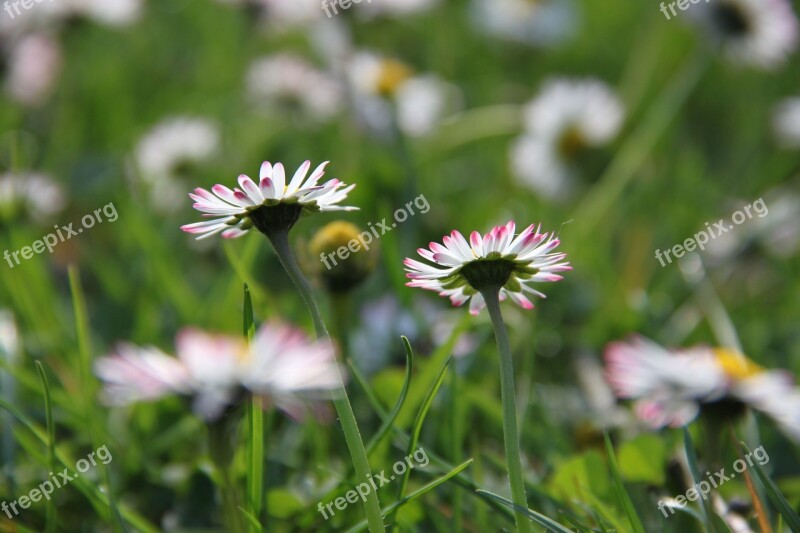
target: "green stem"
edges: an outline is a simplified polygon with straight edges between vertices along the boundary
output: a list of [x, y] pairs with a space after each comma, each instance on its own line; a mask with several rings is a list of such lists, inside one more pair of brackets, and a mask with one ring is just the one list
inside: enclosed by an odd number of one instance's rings
[[[269, 239], [282, 265], [300, 293], [310, 311], [318, 339], [323, 339], [332, 347], [331, 341], [318, 307], [314, 298], [312, 289], [299, 267], [289, 245], [288, 231], [279, 231], [268, 235]], [[367, 456], [355, 416], [352, 409], [343, 380], [340, 374], [341, 388], [340, 393], [334, 396], [334, 405], [344, 433], [346, 442], [358, 480], [370, 479], [372, 475]], [[380, 504], [376, 492], [372, 491], [368, 495], [365, 502], [366, 514], [370, 533], [376, 533], [385, 531]]]
[[235, 484], [231, 474], [231, 464], [234, 452], [231, 440], [231, 428], [235, 424], [233, 413], [227, 413], [217, 421], [208, 424], [209, 446], [209, 453], [221, 484], [221, 492], [223, 504], [224, 521], [227, 531], [240, 532], [244, 531], [242, 524]]
[[[504, 442], [507, 468], [511, 486], [513, 503], [519, 508], [528, 509], [519, 445], [519, 434], [517, 424], [516, 401], [513, 364], [512, 356], [508, 334], [503, 319], [499, 304], [499, 288], [489, 288], [481, 292], [484, 297], [493, 325], [500, 358], [501, 384]], [[518, 533], [531, 533], [530, 521], [523, 512], [515, 509], [515, 519]]]
[[339, 344], [344, 362], [350, 364], [349, 327], [350, 323], [349, 319], [352, 313], [351, 299], [349, 292], [337, 292], [331, 293], [331, 306], [334, 313], [334, 336]]

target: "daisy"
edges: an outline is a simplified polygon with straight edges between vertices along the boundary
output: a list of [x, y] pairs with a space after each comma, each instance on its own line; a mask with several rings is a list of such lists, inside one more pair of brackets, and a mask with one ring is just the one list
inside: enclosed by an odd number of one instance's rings
[[67, 13], [88, 18], [106, 26], [121, 27], [131, 25], [139, 19], [143, 10], [143, 4], [142, 0], [60, 0], [60, 3]]
[[7, 173], [0, 176], [0, 215], [7, 213], [14, 213], [21, 208], [35, 220], [40, 222], [45, 220], [52, 215], [62, 210], [66, 202], [65, 194], [61, 186], [49, 176], [41, 173]]
[[791, 148], [795, 149], [800, 148], [800, 96], [786, 99], [776, 106], [773, 117], [773, 129], [780, 144], [787, 148]]
[[201, 117], [185, 116], [173, 116], [165, 119], [155, 126], [140, 139], [134, 153], [134, 159], [141, 177], [150, 188], [153, 203], [161, 211], [173, 210], [182, 193], [177, 179], [185, 167], [204, 162], [213, 157], [219, 151], [220, 137], [217, 125], [211, 121]]
[[580, 80], [557, 79], [547, 82], [541, 92], [524, 109], [524, 133], [513, 145], [511, 151], [511, 163], [513, 171], [522, 182], [543, 196], [552, 199], [568, 198], [576, 184], [571, 160], [584, 149], [602, 146], [612, 141], [621, 129], [625, 113], [623, 105], [609, 86], [598, 80], [590, 79]]
[[485, 307], [484, 291], [499, 290], [499, 298], [503, 300], [508, 297], [525, 309], [532, 309], [533, 305], [526, 295], [546, 297], [543, 293], [533, 288], [533, 283], [559, 281], [563, 277], [557, 273], [572, 270], [568, 263], [563, 261], [566, 253], [551, 253], [560, 243], [553, 233], [540, 233], [541, 226], [530, 225], [515, 237], [515, 224], [512, 220], [505, 225], [496, 227], [484, 236], [473, 231], [468, 242], [459, 231], [454, 231], [443, 239], [444, 246], [437, 243], [430, 243], [430, 249], [420, 248], [417, 252], [432, 265], [408, 258], [404, 261], [410, 286], [436, 291], [442, 296], [449, 297], [454, 306], [460, 306], [469, 301], [471, 314], [476, 315]]
[[438, 4], [439, 0], [382, 0], [379, 2], [365, 2], [359, 8], [357, 12], [359, 16], [371, 17], [374, 16], [386, 16], [390, 17], [397, 16], [405, 16], [420, 13], [430, 9]]
[[447, 112], [458, 106], [460, 95], [458, 89], [434, 75], [426, 74], [419, 75], [408, 65], [398, 60], [368, 52], [359, 52], [353, 57], [348, 66], [348, 77], [355, 92], [353, 102], [360, 119], [371, 129], [386, 136], [391, 134], [396, 114], [397, 127], [405, 134], [416, 137], [423, 136], [433, 131]]
[[329, 119], [340, 110], [343, 91], [335, 79], [314, 67], [302, 58], [291, 53], [281, 53], [255, 60], [249, 67], [246, 80], [247, 91], [251, 100], [268, 108], [279, 110], [286, 107], [299, 107], [305, 117], [319, 121]]
[[725, 55], [737, 62], [767, 69], [771, 69], [783, 64], [796, 47], [798, 27], [797, 20], [790, 3], [786, 0], [718, 0], [708, 3], [702, 2], [692, 11], [722, 45]]
[[[515, 236], [515, 222], [509, 221], [506, 225], [496, 227], [484, 236], [472, 231], [469, 242], [457, 230], [443, 238], [443, 245], [431, 242], [429, 249], [419, 248], [418, 252], [429, 264], [407, 258], [404, 262], [410, 282], [408, 286], [437, 291], [442, 296], [449, 297], [456, 307], [470, 301], [470, 313], [476, 315], [486, 306], [494, 328], [500, 360], [500, 376], [505, 454], [513, 502], [520, 508], [525, 508], [527, 501], [519, 443], [512, 353], [499, 302], [508, 297], [524, 308], [531, 309], [533, 305], [526, 295], [546, 296], [531, 286], [535, 282], [551, 282], [563, 279], [557, 272], [572, 270], [564, 260], [566, 253], [551, 253], [560, 243], [553, 233], [541, 233], [533, 224]], [[524, 533], [531, 531], [529, 519], [522, 512], [515, 512], [517, 531]]]
[[322, 19], [324, 12], [321, 6], [320, 0], [293, 0], [288, 2], [284, 0], [257, 0], [256, 3], [262, 6], [265, 10], [265, 16], [270, 25], [280, 31], [290, 28], [305, 26]]
[[576, 31], [578, 19], [574, 3], [570, 0], [473, 0], [471, 10], [475, 23], [487, 33], [506, 39], [534, 45], [544, 46], [557, 44], [571, 37]]
[[356, 185], [348, 186], [336, 179], [330, 180], [321, 185], [317, 185], [323, 175], [328, 162], [323, 162], [308, 175], [311, 165], [310, 161], [305, 162], [297, 169], [287, 186], [285, 170], [281, 162], [274, 165], [266, 161], [261, 165], [259, 186], [247, 175], [240, 175], [238, 181], [241, 188], [230, 189], [220, 183], [211, 188], [212, 193], [200, 187], [188, 195], [196, 202], [193, 207], [207, 217], [218, 217], [207, 221], [185, 225], [180, 228], [185, 232], [201, 234], [198, 239], [206, 238], [220, 232], [226, 238], [240, 237], [253, 227], [268, 236], [280, 231], [289, 231], [301, 214], [325, 211], [350, 211], [358, 208], [338, 205]]
[[702, 409], [720, 414], [735, 413], [748, 406], [769, 416], [792, 438], [800, 440], [800, 390], [794, 386], [792, 376], [784, 371], [764, 369], [737, 352], [721, 348], [695, 347], [684, 350], [670, 351], [640, 336], [628, 342], [611, 343], [606, 350], [606, 377], [618, 397], [636, 400], [635, 413], [653, 428], [684, 426], [696, 418]]
[[238, 404], [246, 393], [264, 396], [281, 408], [292, 409], [305, 396], [342, 387], [338, 369], [328, 343], [309, 340], [302, 331], [278, 323], [267, 323], [259, 329], [250, 348], [243, 339], [210, 334], [194, 329], [185, 329], [178, 334], [176, 341], [177, 358], [172, 357], [153, 347], [140, 347], [129, 344], [121, 344], [113, 354], [99, 359], [95, 365], [95, 372], [104, 383], [103, 399], [112, 406], [123, 406], [138, 402], [157, 400], [170, 395], [190, 396], [193, 400], [193, 409], [196, 414], [209, 421], [217, 419], [229, 408]]

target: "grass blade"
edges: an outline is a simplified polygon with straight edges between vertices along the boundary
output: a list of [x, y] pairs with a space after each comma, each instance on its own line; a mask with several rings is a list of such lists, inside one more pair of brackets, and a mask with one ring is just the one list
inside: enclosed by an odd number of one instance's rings
[[524, 514], [532, 521], [537, 524], [554, 533], [573, 533], [572, 531], [546, 516], [530, 509], [525, 508], [516, 505], [512, 502], [500, 496], [485, 490], [479, 489], [476, 492], [483, 497], [489, 500], [493, 500]]
[[[419, 489], [393, 503], [382, 510], [382, 514], [387, 517], [395, 512], [404, 505], [417, 499], [459, 474], [473, 462], [472, 457], [456, 467], [445, 475], [425, 485]], [[367, 525], [366, 520], [364, 520], [348, 530], [347, 533], [358, 533], [367, 529]]]
[[[144, 518], [135, 512], [125, 507], [118, 508], [113, 506], [109, 495], [98, 486], [92, 483], [85, 477], [74, 477], [70, 486], [75, 486], [77, 490], [83, 494], [101, 516], [115, 514], [121, 520], [127, 521], [138, 533], [159, 533], [159, 529], [152, 525]], [[35, 438], [46, 446], [48, 442], [47, 433], [38, 426], [13, 406], [0, 399], [0, 407], [11, 413], [16, 419], [32, 433]], [[61, 466], [72, 469], [76, 463], [62, 449], [55, 445], [55, 456]], [[120, 525], [124, 528], [124, 523]]]
[[614, 450], [608, 433], [606, 431], [605, 436], [605, 445], [614, 484], [618, 499], [623, 509], [627, 516], [632, 528], [635, 533], [645, 533], [644, 528], [637, 514], [629, 495], [624, 486], [617, 462]]
[[[80, 281], [79, 269], [74, 264], [69, 266], [68, 271], [69, 284], [72, 297], [79, 356], [78, 369], [80, 386], [84, 403], [83, 414], [86, 418], [87, 432], [94, 448], [98, 448], [96, 440], [96, 430], [93, 421], [100, 418], [96, 416], [94, 399], [97, 391], [94, 380], [90, 379], [92, 372], [91, 352], [88, 315], [85, 297]], [[128, 531], [116, 505], [108, 466], [104, 465], [102, 469], [103, 477], [108, 489], [108, 502], [114, 520], [112, 524], [115, 530]]]
[[[253, 396], [247, 404], [248, 437], [247, 470], [247, 500], [248, 510], [244, 511], [250, 523], [250, 530], [254, 532], [264, 531], [257, 517], [261, 516], [264, 499], [264, 414], [261, 404], [261, 397]], [[243, 333], [249, 343], [252, 343], [255, 333], [255, 326], [251, 295], [248, 285], [244, 283], [243, 324]]]
[[253, 529], [261, 532], [264, 528], [259, 522], [253, 515], [243, 508], [239, 506], [238, 508], [247, 521], [250, 525], [252, 530]]
[[[410, 454], [414, 452], [419, 440], [422, 426], [429, 410], [447, 374], [447, 371], [452, 361], [452, 357], [449, 357], [443, 366], [421, 406], [414, 423], [410, 437], [407, 453]], [[406, 489], [411, 469], [407, 469], [402, 477], [400, 486], [398, 490], [398, 500], [402, 500]]]
[[406, 337], [402, 336], [401, 338], [404, 344], [406, 355], [406, 370], [402, 387], [400, 394], [394, 407], [375, 434], [370, 440], [367, 445], [367, 454], [370, 455], [381, 441], [385, 435], [387, 435], [398, 416], [403, 406], [407, 396], [412, 376], [414, 357], [410, 343]]
[[[687, 426], [683, 428], [684, 438], [684, 447], [688, 466], [692, 477], [693, 483], [697, 484], [701, 477], [700, 470], [697, 463], [697, 458], [693, 440]], [[706, 530], [711, 532], [715, 532], [716, 528], [711, 519], [714, 513], [708, 501], [704, 499], [700, 507]]]
[[[57, 462], [55, 454], [55, 432], [52, 414], [52, 406], [48, 382], [44, 368], [40, 361], [35, 362], [41, 383], [45, 406], [48, 458], [48, 468], [53, 472], [57, 470], [56, 466]], [[48, 498], [46, 506], [46, 522], [45, 531], [48, 533], [55, 531], [57, 520], [55, 504], [53, 498]]]
[[[778, 487], [764, 471], [758, 461], [754, 461], [751, 465], [755, 471], [757, 476], [763, 485], [768, 497], [792, 531], [800, 531], [800, 517], [794, 510]], [[744, 446], [748, 453], [753, 453], [745, 444]]]

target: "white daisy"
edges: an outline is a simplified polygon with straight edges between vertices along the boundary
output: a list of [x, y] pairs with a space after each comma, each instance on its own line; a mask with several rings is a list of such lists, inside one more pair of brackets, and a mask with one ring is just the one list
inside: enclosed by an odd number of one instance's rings
[[795, 439], [800, 439], [800, 390], [794, 386], [792, 377], [784, 371], [763, 369], [742, 355], [727, 349], [699, 347], [678, 351], [670, 351], [644, 338], [638, 337], [628, 342], [611, 343], [606, 350], [606, 377], [619, 398], [636, 399], [635, 410], [638, 416], [653, 428], [683, 426], [694, 420], [703, 408], [709, 409], [731, 407], [734, 413], [737, 406], [749, 406], [766, 414], [778, 423], [782, 430]]
[[301, 214], [325, 211], [350, 211], [358, 208], [338, 205], [356, 185], [348, 186], [336, 179], [317, 185], [324, 175], [327, 161], [317, 166], [309, 176], [311, 164], [308, 160], [299, 167], [287, 185], [284, 167], [280, 162], [274, 165], [265, 161], [261, 166], [258, 186], [247, 175], [240, 175], [238, 181], [241, 188], [230, 189], [220, 183], [211, 188], [212, 193], [199, 187], [189, 195], [196, 203], [192, 206], [206, 217], [218, 217], [211, 220], [181, 226], [182, 231], [201, 234], [198, 239], [206, 238], [220, 232], [226, 238], [240, 237], [253, 227], [268, 235], [275, 231], [288, 230], [297, 220]]
[[104, 25], [120, 27], [130, 25], [139, 20], [144, 7], [142, 0], [57, 0], [69, 14], [85, 17]]
[[575, 33], [578, 21], [577, 10], [572, 0], [473, 0], [471, 5], [473, 18], [478, 26], [488, 33], [501, 38], [541, 46], [553, 45], [564, 41]]
[[358, 15], [367, 17], [380, 16], [389, 16], [387, 17], [412, 15], [426, 11], [437, 5], [439, 0], [371, 0], [367, 1], [362, 1], [361, 5], [352, 7], [358, 7]]
[[7, 212], [13, 213], [18, 209], [24, 209], [31, 217], [40, 222], [63, 209], [66, 199], [62, 187], [47, 175], [38, 173], [8, 173], [0, 176], [0, 214]]
[[51, 93], [60, 74], [62, 65], [62, 56], [60, 46], [56, 40], [45, 34], [34, 33], [25, 36], [14, 45], [10, 53], [6, 85], [6, 89], [12, 99], [24, 105], [33, 106], [41, 105]]
[[396, 111], [397, 125], [403, 133], [413, 136], [421, 136], [429, 133], [438, 125], [445, 114], [457, 107], [460, 97], [456, 87], [431, 74], [418, 75], [406, 64], [395, 59], [380, 56], [370, 52], [360, 52], [354, 55], [348, 66], [348, 75], [354, 91], [353, 102], [360, 119], [371, 129], [384, 135], [389, 135], [392, 129], [393, 116]]
[[206, 161], [213, 157], [219, 150], [220, 136], [217, 125], [205, 118], [186, 116], [178, 116], [165, 119], [150, 130], [141, 138], [136, 147], [134, 157], [140, 176], [150, 188], [153, 203], [161, 212], [173, 210], [183, 194], [178, 179], [181, 167]]
[[791, 5], [787, 0], [716, 0], [712, 2], [702, 2], [692, 9], [691, 13], [698, 18], [721, 43], [725, 54], [736, 62], [768, 69], [774, 68], [784, 63], [797, 46], [798, 22]]
[[561, 253], [551, 253], [560, 243], [553, 233], [541, 233], [535, 225], [530, 225], [515, 237], [515, 223], [511, 221], [505, 225], [496, 227], [484, 236], [477, 232], [471, 232], [469, 244], [461, 233], [455, 230], [443, 238], [444, 245], [432, 242], [429, 249], [421, 248], [417, 252], [431, 264], [426, 264], [407, 257], [404, 262], [410, 286], [436, 291], [442, 296], [449, 297], [454, 306], [460, 306], [470, 300], [470, 313], [476, 315], [485, 307], [485, 301], [480, 291], [488, 287], [500, 287], [500, 300], [509, 297], [524, 309], [532, 309], [533, 305], [526, 295], [546, 297], [543, 293], [533, 288], [533, 283], [558, 281], [564, 278], [557, 273], [571, 270], [569, 263], [563, 262], [567, 254]]
[[215, 154], [219, 148], [220, 136], [216, 124], [204, 118], [185, 116], [176, 116], [165, 119], [155, 126], [141, 138], [136, 148], [135, 157], [139, 168], [146, 179], [153, 181], [172, 176], [176, 168], [186, 163], [201, 163]]
[[175, 394], [193, 397], [194, 412], [208, 421], [216, 419], [228, 408], [235, 406], [247, 392], [266, 397], [280, 407], [292, 408], [305, 396], [342, 387], [340, 374], [328, 344], [320, 341], [311, 341], [300, 331], [278, 323], [272, 323], [261, 326], [250, 348], [243, 339], [210, 334], [194, 329], [186, 329], [179, 333], [176, 342], [177, 358], [166, 355], [157, 348], [149, 347], [142, 348], [129, 344], [120, 345], [114, 354], [99, 359], [95, 365], [95, 372], [104, 383], [103, 398], [108, 404], [120, 406], [143, 401], [151, 401]]
[[321, 0], [258, 0], [258, 2], [265, 7], [267, 20], [271, 26], [280, 30], [300, 26], [304, 26], [319, 20], [324, 16], [324, 12], [322, 8]]
[[288, 104], [299, 105], [306, 117], [315, 120], [325, 120], [336, 114], [340, 109], [343, 96], [343, 92], [336, 80], [322, 71], [315, 68], [301, 57], [287, 53], [281, 53], [255, 60], [249, 67], [246, 80], [247, 91], [251, 100], [268, 108], [280, 110]]
[[610, 87], [600, 81], [591, 79], [579, 80], [555, 79], [546, 83], [540, 94], [527, 105], [524, 112], [524, 133], [511, 147], [511, 163], [513, 171], [522, 182], [547, 198], [566, 198], [576, 185], [570, 160], [583, 149], [602, 146], [612, 141], [621, 129], [625, 113], [623, 105]]
[[773, 129], [778, 140], [784, 147], [796, 149], [800, 147], [800, 96], [786, 99], [776, 106], [773, 116]]

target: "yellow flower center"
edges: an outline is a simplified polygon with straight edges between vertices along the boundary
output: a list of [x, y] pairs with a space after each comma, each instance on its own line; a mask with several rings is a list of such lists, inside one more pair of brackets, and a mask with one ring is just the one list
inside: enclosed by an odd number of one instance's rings
[[584, 148], [586, 147], [586, 141], [580, 131], [575, 127], [569, 127], [562, 134], [558, 141], [557, 148], [559, 154], [564, 158], [568, 159], [574, 156]]
[[737, 351], [725, 348], [715, 348], [713, 351], [716, 361], [720, 366], [728, 377], [734, 380], [741, 380], [755, 376], [764, 371], [763, 368], [747, 358], [747, 357]]
[[379, 93], [385, 96], [392, 96], [403, 83], [413, 76], [413, 71], [406, 65], [398, 60], [388, 59], [382, 62], [376, 83], [376, 88]]

